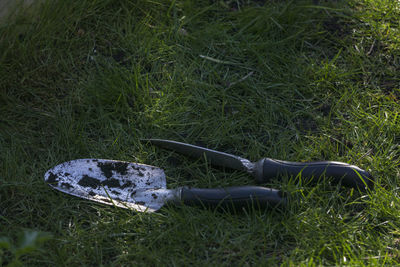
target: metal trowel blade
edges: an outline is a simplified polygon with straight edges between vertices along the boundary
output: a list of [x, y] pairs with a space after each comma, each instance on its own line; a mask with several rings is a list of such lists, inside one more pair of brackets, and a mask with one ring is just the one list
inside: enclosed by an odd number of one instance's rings
[[118, 207], [132, 209], [142, 212], [153, 212], [161, 208], [165, 202], [176, 197], [173, 191], [166, 188], [166, 178], [163, 170], [153, 166], [129, 162], [101, 159], [77, 159], [60, 164], [52, 168], [45, 173], [44, 179], [51, 187], [65, 193], [82, 198], [109, 205], [113, 205]]

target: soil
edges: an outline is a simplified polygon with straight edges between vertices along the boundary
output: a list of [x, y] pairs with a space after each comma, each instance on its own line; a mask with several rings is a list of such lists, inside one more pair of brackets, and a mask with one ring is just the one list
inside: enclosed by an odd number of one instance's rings
[[122, 175], [126, 175], [128, 166], [128, 163], [124, 162], [110, 162], [108, 163], [98, 162], [98, 166], [101, 170], [106, 178], [111, 178], [113, 174], [112, 171], [114, 171]]
[[101, 185], [100, 179], [99, 181], [98, 179], [88, 176], [89, 175], [84, 175], [78, 183], [78, 185], [80, 185], [84, 187], [90, 187], [94, 189], [95, 189]]
[[47, 182], [53, 184], [58, 183], [58, 176], [51, 172], [50, 173], [48, 177]]

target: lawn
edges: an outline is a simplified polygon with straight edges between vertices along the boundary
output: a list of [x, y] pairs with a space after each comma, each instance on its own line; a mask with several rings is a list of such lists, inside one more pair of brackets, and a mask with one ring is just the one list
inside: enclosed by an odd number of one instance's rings
[[[400, 202], [399, 198], [400, 130], [400, 2], [392, 0], [308, 1], [231, 1], [99, 0], [95, 1], [44, 1], [34, 10], [22, 11], [0, 25], [0, 265], [21, 266], [231, 266], [400, 265]], [[264, 157], [294, 161], [334, 160], [356, 165], [370, 172], [375, 178], [374, 188], [364, 192], [331, 184], [326, 180], [313, 185], [295, 177], [282, 177], [261, 185], [283, 190], [289, 198], [285, 208], [225, 211], [185, 206], [166, 206], [156, 213], [142, 213], [98, 204], [54, 191], [44, 182], [43, 175], [50, 168], [65, 161], [81, 158], [105, 158], [149, 164], [163, 168], [166, 172], [168, 187], [191, 186], [208, 188], [255, 184], [254, 179], [246, 173], [211, 166], [208, 161], [191, 159], [139, 141], [144, 138], [161, 138], [196, 144], [244, 157], [254, 161]]]

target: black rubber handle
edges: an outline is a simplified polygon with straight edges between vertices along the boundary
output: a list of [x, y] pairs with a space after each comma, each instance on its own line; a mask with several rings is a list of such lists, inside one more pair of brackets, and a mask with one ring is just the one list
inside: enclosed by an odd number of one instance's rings
[[362, 190], [373, 187], [373, 177], [366, 171], [356, 166], [340, 162], [328, 161], [308, 162], [302, 163], [277, 160], [268, 158], [264, 158], [256, 163], [256, 167], [255, 174], [257, 182], [266, 182], [278, 176], [278, 175], [287, 174], [290, 176], [296, 176], [300, 174], [302, 178], [312, 178], [316, 181], [324, 177], [331, 179], [332, 182], [336, 184], [342, 183], [341, 184], [348, 187], [358, 188]]
[[255, 207], [260, 206], [264, 207], [268, 206], [273, 207], [284, 204], [286, 203], [286, 199], [282, 197], [282, 193], [278, 190], [264, 187], [254, 186], [237, 186], [239, 187], [217, 188], [195, 188], [183, 187], [181, 193], [181, 199], [184, 204], [193, 205], [203, 205], [211, 207], [221, 206], [224, 207], [251, 207], [254, 203]]

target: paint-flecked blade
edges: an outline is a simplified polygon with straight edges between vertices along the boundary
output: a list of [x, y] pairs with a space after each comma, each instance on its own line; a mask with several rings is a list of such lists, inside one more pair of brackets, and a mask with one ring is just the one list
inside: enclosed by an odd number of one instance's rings
[[224, 167], [245, 171], [252, 173], [254, 172], [254, 164], [248, 160], [234, 155], [202, 147], [170, 140], [156, 139], [145, 139], [142, 141], [147, 141], [155, 145], [184, 154], [191, 157], [197, 158], [201, 158], [205, 155], [208, 161], [209, 160], [211, 164]]
[[47, 171], [44, 178], [47, 183], [52, 187], [65, 193], [90, 200], [109, 205], [136, 210], [142, 212], [153, 212], [159, 209], [163, 206], [165, 201], [169, 200], [172, 196], [173, 190], [166, 189], [166, 178], [163, 170], [157, 167], [141, 164], [128, 162], [99, 159], [77, 159], [60, 164]]

